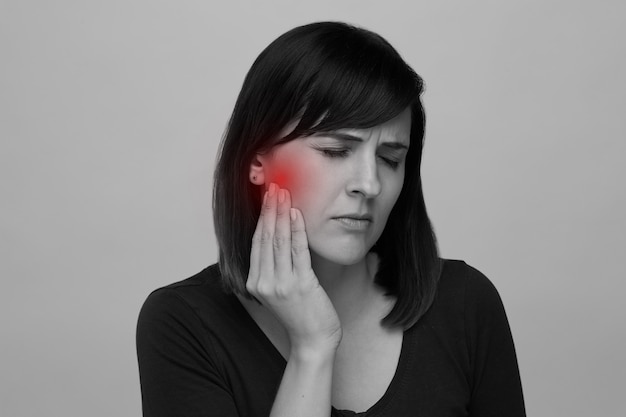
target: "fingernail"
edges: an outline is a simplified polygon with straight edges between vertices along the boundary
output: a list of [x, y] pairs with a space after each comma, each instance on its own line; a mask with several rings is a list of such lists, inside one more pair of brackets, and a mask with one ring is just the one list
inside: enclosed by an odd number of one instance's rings
[[283, 203], [285, 199], [286, 195], [286, 193], [284, 189], [280, 189], [278, 193], [278, 201], [279, 203]]
[[276, 191], [276, 184], [272, 183], [271, 183], [269, 189], [269, 196], [272, 197], [275, 195]]
[[294, 221], [296, 220], [296, 216], [297, 216], [295, 208], [290, 208], [290, 217], [292, 221]]

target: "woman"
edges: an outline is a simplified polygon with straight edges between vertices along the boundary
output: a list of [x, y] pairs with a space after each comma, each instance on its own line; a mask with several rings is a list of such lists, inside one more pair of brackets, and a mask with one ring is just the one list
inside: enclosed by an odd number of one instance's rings
[[374, 33], [341, 23], [326, 22], [300, 26], [279, 37], [260, 54], [246, 77], [223, 142], [215, 174], [213, 215], [219, 246], [219, 262], [190, 278], [153, 292], [143, 305], [138, 324], [137, 338], [144, 416], [345, 416], [359, 414], [371, 416], [525, 416], [520, 379], [510, 330], [498, 293], [487, 278], [461, 261], [440, 260], [423, 200], [420, 171], [425, 118], [420, 99], [423, 82], [386, 41]]

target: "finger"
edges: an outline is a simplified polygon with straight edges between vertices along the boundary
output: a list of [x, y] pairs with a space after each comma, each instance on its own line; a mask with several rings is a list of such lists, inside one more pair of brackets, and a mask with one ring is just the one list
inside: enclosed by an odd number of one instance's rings
[[267, 280], [271, 281], [274, 277], [274, 266], [273, 239], [276, 220], [277, 188], [276, 184], [271, 183], [270, 186], [266, 201], [263, 205], [262, 209], [263, 213], [263, 223], [260, 241], [260, 281], [265, 280], [267, 285]]
[[290, 193], [285, 189], [280, 189], [278, 193], [278, 204], [276, 214], [276, 223], [273, 242], [274, 244], [274, 258], [276, 275], [278, 278], [291, 277], [293, 273], [291, 249], [291, 225], [290, 214], [291, 202]]
[[250, 258], [250, 266], [246, 286], [249, 291], [255, 291], [260, 272], [261, 242], [260, 243], [263, 225], [263, 205], [265, 205], [267, 197], [267, 191], [264, 196], [263, 202], [260, 213], [252, 239]]
[[304, 220], [301, 211], [295, 208], [291, 208], [291, 243], [292, 259], [294, 270], [298, 276], [304, 276], [310, 273], [311, 269], [311, 261], [308, 243], [308, 239], [306, 233]]

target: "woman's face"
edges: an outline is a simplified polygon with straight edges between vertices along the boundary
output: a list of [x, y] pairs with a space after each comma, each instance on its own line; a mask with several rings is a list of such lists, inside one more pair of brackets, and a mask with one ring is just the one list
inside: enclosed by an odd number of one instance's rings
[[402, 189], [404, 180], [405, 158], [410, 142], [411, 112], [408, 108], [392, 120], [369, 129], [343, 129], [332, 132], [297, 139], [275, 147], [266, 155], [258, 155], [266, 188], [273, 182], [291, 193], [292, 205], [303, 213], [310, 250], [319, 256], [337, 264], [350, 265], [363, 259], [383, 232], [389, 215]]

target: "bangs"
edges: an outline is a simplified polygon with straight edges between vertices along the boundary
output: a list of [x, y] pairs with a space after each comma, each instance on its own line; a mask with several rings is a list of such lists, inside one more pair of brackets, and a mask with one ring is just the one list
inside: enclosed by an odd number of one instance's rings
[[299, 122], [293, 131], [278, 143], [283, 143], [295, 138], [343, 128], [370, 128], [392, 119], [413, 103], [418, 100], [423, 88], [423, 81], [404, 61], [391, 45], [379, 35], [363, 29], [350, 28], [348, 33], [335, 40], [320, 36], [318, 40], [321, 47], [316, 49], [316, 53], [302, 57], [292, 69], [291, 78], [308, 78], [306, 82], [301, 83], [302, 89], [297, 96], [295, 108], [299, 109]]

